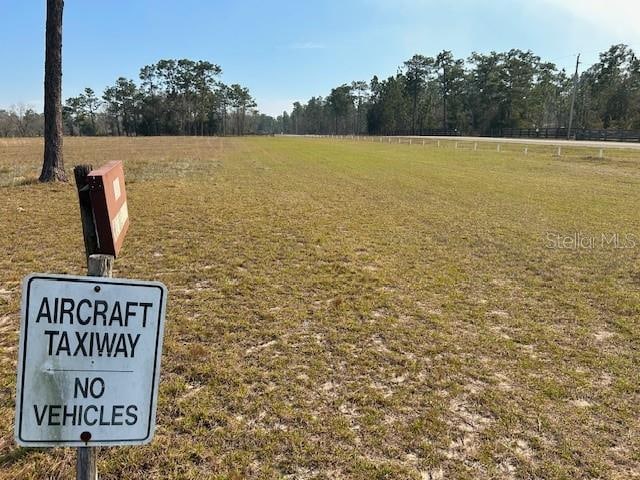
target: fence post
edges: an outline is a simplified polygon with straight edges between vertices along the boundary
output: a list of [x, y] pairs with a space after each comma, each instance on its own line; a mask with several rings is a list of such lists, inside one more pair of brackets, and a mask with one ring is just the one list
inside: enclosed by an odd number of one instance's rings
[[528, 155], [528, 146], [525, 146], [524, 150], [524, 154], [525, 156]]
[[499, 144], [497, 144], [497, 152], [501, 152], [501, 145]]
[[478, 144], [476, 141], [474, 144], [474, 151], [477, 151]]
[[560, 157], [561, 155], [561, 146], [558, 146], [557, 149], [557, 156]]
[[437, 140], [437, 147], [440, 148], [440, 140]]
[[599, 158], [602, 159], [603, 157], [603, 151], [602, 147], [599, 151]]

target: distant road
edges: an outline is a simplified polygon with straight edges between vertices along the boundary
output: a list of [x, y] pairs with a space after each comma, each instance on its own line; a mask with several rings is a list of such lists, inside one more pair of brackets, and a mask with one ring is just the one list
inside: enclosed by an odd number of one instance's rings
[[[479, 137], [457, 136], [393, 136], [390, 138], [419, 139], [426, 139], [457, 141], [482, 142], [489, 143], [507, 143], [529, 145], [548, 145], [568, 147], [582, 147], [620, 149], [640, 149], [640, 142], [588, 141], [584, 141], [553, 139], [512, 138], [498, 137]], [[298, 136], [304, 137], [327, 138], [332, 136], [322, 135], [301, 135], [285, 134], [281, 136], [289, 136], [293, 137]], [[369, 138], [367, 135], [361, 138]], [[346, 138], [351, 137], [347, 134]], [[388, 138], [386, 135], [382, 137]]]
[[401, 138], [413, 138], [426, 139], [430, 138], [444, 140], [501, 143], [509, 143], [535, 145], [538, 144], [547, 145], [564, 146], [569, 147], [574, 146], [600, 148], [613, 148], [640, 149], [640, 142], [619, 142], [609, 141], [605, 142], [601, 141], [580, 141], [570, 140], [548, 139], [514, 138], [490, 137], [429, 136], [427, 137], [421, 136], [404, 136]]

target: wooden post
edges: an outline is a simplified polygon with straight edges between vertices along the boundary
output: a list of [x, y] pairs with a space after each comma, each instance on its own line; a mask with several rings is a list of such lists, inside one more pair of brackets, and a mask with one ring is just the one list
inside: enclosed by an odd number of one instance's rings
[[525, 146], [524, 150], [524, 154], [525, 156], [528, 155], [528, 146]]
[[97, 448], [89, 447], [79, 447], [77, 452], [76, 475], [76, 480], [97, 480]]
[[501, 150], [501, 146], [499, 143], [497, 146], [497, 152], [500, 152]]
[[474, 144], [474, 151], [477, 151], [478, 144], [476, 141]]
[[437, 140], [437, 147], [440, 148], [440, 140]]
[[98, 241], [96, 229], [93, 216], [89, 191], [89, 186], [86, 179], [87, 176], [93, 169], [91, 165], [78, 165], [73, 169], [76, 182], [76, 187], [78, 192], [81, 218], [84, 240], [87, 261], [88, 263], [89, 256], [97, 252], [98, 248]]
[[110, 255], [94, 254], [89, 257], [88, 274], [89, 276], [102, 277], [106, 277], [111, 278], [114, 261], [114, 257]]
[[[79, 447], [77, 451], [76, 474], [76, 480], [97, 480], [98, 476], [97, 471], [97, 463], [98, 447]], [[114, 261], [114, 257], [109, 255], [94, 254], [89, 256], [88, 261], [88, 275], [98, 277], [112, 277], [112, 270]]]
[[603, 151], [602, 147], [599, 151], [599, 158], [602, 159], [603, 157]]

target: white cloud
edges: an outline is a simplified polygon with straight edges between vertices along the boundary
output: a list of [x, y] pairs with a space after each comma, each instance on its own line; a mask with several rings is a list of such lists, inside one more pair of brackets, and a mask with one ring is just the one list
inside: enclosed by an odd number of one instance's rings
[[614, 41], [630, 44], [640, 42], [640, 30], [637, 25], [640, 18], [640, 2], [636, 0], [543, 0], [543, 2], [558, 9], [563, 10], [570, 15], [586, 22], [598, 30], [603, 30], [616, 37]]

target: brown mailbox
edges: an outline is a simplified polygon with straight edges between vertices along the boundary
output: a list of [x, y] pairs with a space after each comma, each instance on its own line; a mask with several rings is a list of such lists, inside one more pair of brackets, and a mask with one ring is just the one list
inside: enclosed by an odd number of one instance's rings
[[98, 253], [116, 256], [121, 249], [124, 238], [129, 226], [129, 219], [126, 192], [125, 187], [123, 166], [121, 161], [112, 161], [100, 168], [89, 173], [87, 180], [98, 241]]

